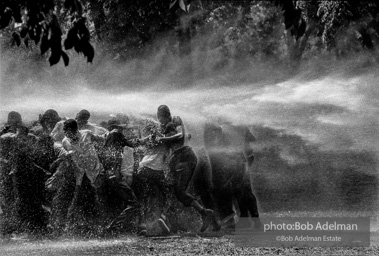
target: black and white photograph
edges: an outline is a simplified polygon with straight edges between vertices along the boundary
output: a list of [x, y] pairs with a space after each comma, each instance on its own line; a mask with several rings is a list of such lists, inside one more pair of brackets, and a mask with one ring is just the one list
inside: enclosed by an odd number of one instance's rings
[[101, 255], [379, 255], [379, 2], [375, 0], [231, 0], [1, 0], [0, 5], [0, 256]]

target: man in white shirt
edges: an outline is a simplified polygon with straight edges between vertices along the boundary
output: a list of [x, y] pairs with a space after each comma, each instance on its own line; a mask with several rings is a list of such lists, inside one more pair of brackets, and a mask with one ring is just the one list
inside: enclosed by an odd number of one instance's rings
[[103, 170], [103, 166], [100, 161], [94, 144], [96, 142], [104, 142], [107, 134], [97, 135], [88, 130], [79, 131], [78, 123], [73, 119], [68, 119], [63, 124], [63, 129], [65, 136], [61, 143], [66, 152], [67, 150], [67, 155], [73, 162], [75, 173], [75, 181], [76, 185], [73, 199], [67, 213], [69, 228], [74, 228], [84, 222], [96, 219], [99, 215], [100, 206], [96, 189], [97, 189], [97, 185], [96, 181], [98, 176]]
[[[98, 135], [102, 135], [108, 132], [108, 130], [102, 127], [92, 123], [88, 122], [89, 118], [90, 118], [90, 114], [88, 110], [84, 109], [77, 113], [75, 119], [77, 122], [79, 131], [80, 130], [89, 130], [94, 134]], [[64, 136], [63, 125], [65, 121], [64, 119], [56, 124], [50, 135], [56, 142], [60, 142], [63, 140]]]

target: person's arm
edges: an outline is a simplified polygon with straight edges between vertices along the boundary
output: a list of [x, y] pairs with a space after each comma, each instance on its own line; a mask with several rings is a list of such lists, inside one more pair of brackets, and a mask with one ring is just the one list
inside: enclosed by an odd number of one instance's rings
[[89, 130], [93, 133], [99, 135], [103, 135], [109, 133], [109, 130], [96, 124], [94, 124], [89, 122], [85, 125], [84, 129], [79, 129], [82, 130]]
[[123, 147], [125, 147], [126, 146], [131, 148], [141, 145], [140, 139], [135, 138], [133, 139], [127, 139], [125, 138], [123, 142]]
[[9, 125], [5, 125], [1, 131], [0, 132], [0, 136], [8, 132], [9, 131], [11, 126]]
[[63, 151], [61, 152], [63, 157], [69, 157], [76, 153], [80, 153], [79, 154], [83, 153], [83, 149], [81, 148], [77, 145], [71, 144], [69, 140], [65, 137], [62, 142]]
[[168, 143], [180, 141], [182, 138], [183, 140], [184, 134], [183, 128], [182, 126], [178, 126], [176, 129], [176, 134], [172, 135], [173, 136], [163, 137], [157, 137], [157, 140], [162, 142], [164, 143]]
[[53, 140], [58, 142], [62, 141], [65, 135], [64, 136], [63, 127], [63, 122], [58, 122], [53, 129], [50, 134], [50, 135], [53, 139]]
[[123, 155], [120, 173], [121, 173], [122, 177], [123, 180], [130, 186], [131, 186], [133, 173], [134, 171], [134, 156], [133, 149], [128, 147], [124, 147]]
[[126, 139], [126, 138], [122, 132], [116, 129], [115, 129], [106, 134], [100, 135], [94, 135], [93, 138], [95, 140], [104, 140], [101, 138], [105, 138], [105, 141], [104, 146], [117, 144], [118, 145], [122, 147], [128, 146], [129, 147], [133, 147], [137, 146], [142, 143], [141, 142], [139, 139]]
[[179, 116], [174, 116], [172, 119], [172, 121], [176, 128], [175, 127], [176, 132], [174, 135], [165, 137], [158, 137], [157, 140], [163, 142], [163, 143], [167, 143], [176, 142], [182, 140], [186, 134], [183, 122]]
[[256, 140], [255, 136], [252, 134], [248, 127], [245, 127], [246, 141], [247, 142], [255, 142]]
[[256, 140], [255, 136], [251, 133], [249, 129], [246, 127], [245, 143], [244, 147], [247, 160], [248, 160], [248, 164], [249, 166], [253, 163], [254, 159], [254, 152], [251, 144], [256, 141]]
[[117, 131], [118, 132], [117, 130], [112, 130], [111, 132], [103, 133], [105, 134], [98, 135], [92, 132], [88, 132], [91, 138], [91, 141], [96, 142], [97, 142], [101, 143], [106, 141], [109, 135], [110, 134]]
[[9, 163], [10, 158], [11, 154], [10, 152], [12, 151], [11, 149], [14, 144], [14, 140], [13, 137], [5, 135], [4, 136], [0, 136], [0, 162], [5, 163]]
[[50, 171], [51, 173], [55, 173], [58, 167], [63, 161], [67, 160], [70, 156], [68, 153], [66, 154], [64, 154], [59, 157], [51, 164], [50, 165]]
[[145, 145], [152, 137], [152, 135], [148, 135], [148, 136], [138, 139], [136, 139], [136, 142], [137, 146], [140, 145]]
[[70, 154], [64, 149], [63, 145], [58, 143], [54, 143], [53, 147], [56, 158], [54, 162], [50, 165], [50, 170], [53, 174], [54, 173], [60, 164], [62, 162], [66, 160], [70, 157]]

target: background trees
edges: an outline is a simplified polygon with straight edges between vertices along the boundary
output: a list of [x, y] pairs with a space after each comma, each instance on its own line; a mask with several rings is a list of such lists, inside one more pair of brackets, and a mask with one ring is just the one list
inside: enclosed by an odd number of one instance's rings
[[62, 58], [65, 64], [69, 62], [66, 50], [73, 49], [86, 57], [88, 62], [92, 62], [95, 52], [91, 44], [100, 45], [105, 48], [107, 53], [122, 60], [133, 58], [142, 54], [158, 39], [171, 37], [169, 49], [183, 56], [187, 55], [196, 47], [200, 37], [205, 42], [207, 50], [218, 51], [223, 55], [217, 67], [223, 66], [227, 62], [237, 58], [251, 58], [257, 60], [268, 58], [295, 63], [305, 58], [327, 52], [337, 57], [359, 51], [375, 51], [378, 40], [379, 5], [373, 0], [358, 1], [278, 0], [274, 1], [178, 0], [148, 0], [132, 1], [110, 0], [47, 0], [32, 1], [24, 0], [5, 0], [0, 3], [0, 26], [2, 37], [10, 40], [3, 40], [2, 48], [7, 49], [22, 45], [29, 47], [30, 51], [36, 51], [38, 46], [42, 55], [50, 51], [48, 59], [53, 66]]

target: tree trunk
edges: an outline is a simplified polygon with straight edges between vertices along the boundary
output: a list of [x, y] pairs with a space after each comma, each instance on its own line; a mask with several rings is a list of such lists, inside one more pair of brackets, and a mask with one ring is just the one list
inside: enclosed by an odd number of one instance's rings
[[309, 38], [311, 34], [314, 30], [315, 29], [315, 25], [313, 23], [309, 23], [308, 26], [307, 30], [305, 31], [304, 35], [297, 40], [291, 35], [290, 31], [287, 31], [287, 43], [289, 54], [289, 60], [291, 64], [295, 67], [297, 67], [300, 62], [301, 58], [303, 54]]
[[179, 11], [178, 9], [178, 31], [177, 31], [179, 46], [179, 54], [181, 57], [185, 57], [191, 54], [191, 21], [190, 14], [185, 12], [180, 9]]
[[91, 4], [91, 12], [93, 12], [92, 17], [94, 17], [94, 24], [96, 36], [97, 36], [99, 40], [102, 40], [102, 38], [101, 34], [102, 30], [101, 28], [105, 22], [105, 15], [103, 6], [101, 2], [92, 1]]

